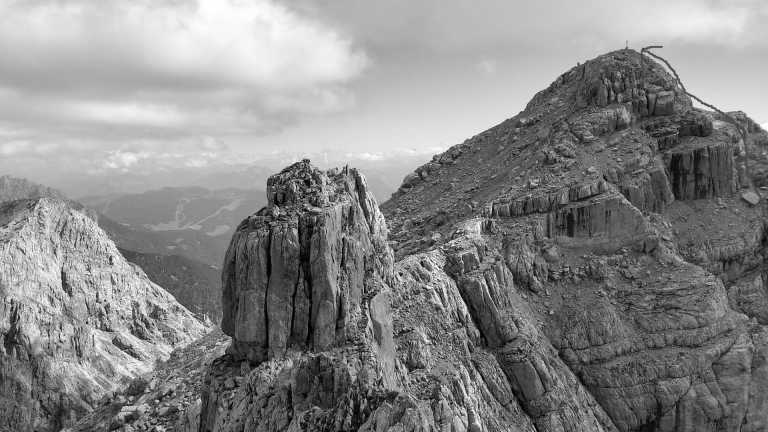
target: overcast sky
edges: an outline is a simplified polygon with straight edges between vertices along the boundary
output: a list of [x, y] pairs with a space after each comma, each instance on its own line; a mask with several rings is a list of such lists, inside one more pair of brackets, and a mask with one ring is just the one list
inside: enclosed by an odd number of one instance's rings
[[518, 113], [534, 94], [576, 63], [628, 44], [636, 48], [653, 43], [666, 45], [662, 53], [675, 64], [690, 90], [726, 110], [742, 109], [761, 123], [767, 123], [768, 1], [618, 1], [337, 0], [131, 0], [0, 0], [0, 172], [51, 182], [66, 175], [99, 176], [186, 167], [204, 169], [238, 163], [330, 154], [332, 159], [388, 159], [417, 154], [428, 156]]

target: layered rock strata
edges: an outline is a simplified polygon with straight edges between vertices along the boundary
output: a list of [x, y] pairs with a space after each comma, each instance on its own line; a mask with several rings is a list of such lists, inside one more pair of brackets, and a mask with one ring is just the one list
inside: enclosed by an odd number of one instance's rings
[[[561, 75], [549, 88], [537, 94], [522, 113], [438, 155], [405, 179], [399, 191], [382, 208], [390, 226], [397, 259], [391, 279], [364, 272], [385, 281], [390, 318], [394, 351], [380, 350], [373, 337], [351, 338], [347, 320], [337, 321], [319, 344], [309, 328], [306, 338], [269, 339], [270, 325], [246, 326], [260, 332], [213, 365], [206, 386], [201, 431], [282, 430], [537, 431], [759, 431], [768, 428], [766, 356], [765, 221], [763, 201], [741, 199], [750, 184], [741, 153], [756, 142], [742, 143], [734, 126], [696, 108], [663, 67], [628, 49], [598, 57]], [[334, 190], [349, 190], [347, 180], [313, 180], [312, 169], [292, 167], [270, 180], [270, 206], [246, 221], [240, 229], [261, 240], [284, 232], [278, 215], [299, 227], [304, 213], [328, 214], [325, 189], [309, 185], [335, 183]], [[257, 271], [256, 284], [230, 283], [224, 301], [240, 304], [242, 286], [265, 286], [255, 303], [257, 323], [269, 323], [270, 263]], [[304, 270], [296, 265], [282, 288], [294, 293]], [[374, 312], [347, 300], [357, 295], [337, 295], [356, 317]], [[230, 252], [241, 250], [249, 257], [268, 255], [246, 247], [237, 234]], [[383, 369], [384, 352], [392, 352], [392, 369]], [[363, 318], [357, 334], [376, 334], [366, 323]], [[245, 274], [235, 266], [224, 272], [224, 278]], [[336, 236], [348, 239], [356, 224]], [[230, 318], [236, 321], [239, 309], [230, 307]], [[226, 388], [229, 377], [241, 384]], [[391, 380], [376, 374], [391, 370]]]
[[[234, 357], [259, 362], [284, 354], [288, 348], [323, 351], [365, 338], [357, 324], [369, 324], [379, 333], [389, 325], [379, 320], [388, 313], [380, 308], [388, 307], [388, 285], [393, 279], [393, 257], [386, 243], [386, 225], [361, 175], [355, 170], [345, 169], [329, 176], [310, 166], [308, 162], [301, 162], [270, 178], [267, 189], [269, 205], [243, 222], [234, 235], [227, 253], [223, 273], [223, 331], [234, 339], [230, 352]], [[379, 343], [392, 344], [382, 338]]]
[[[392, 253], [386, 242], [387, 230], [382, 215], [360, 172], [353, 169], [323, 172], [302, 160], [268, 180], [268, 206], [247, 219], [238, 227], [227, 252], [223, 274], [223, 331], [233, 338], [227, 358], [216, 364], [208, 381], [202, 409], [201, 430], [231, 430], [269, 420], [273, 428], [286, 427], [290, 424], [314, 425], [337, 421], [359, 427], [364, 420], [357, 411], [360, 403], [378, 403], [401, 384], [396, 375], [389, 288], [394, 278]], [[261, 366], [246, 379], [250, 383], [238, 405], [222, 415], [220, 408], [226, 400], [226, 394], [235, 390], [226, 386], [227, 379], [217, 380], [216, 372], [238, 375], [243, 371], [240, 361]], [[274, 404], [262, 407], [263, 400], [274, 400]]]

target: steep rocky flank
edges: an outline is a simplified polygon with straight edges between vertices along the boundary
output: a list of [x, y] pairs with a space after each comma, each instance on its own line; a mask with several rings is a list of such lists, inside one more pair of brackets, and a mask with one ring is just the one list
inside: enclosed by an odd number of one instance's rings
[[169, 255], [137, 252], [120, 248], [120, 252], [128, 261], [137, 265], [146, 273], [150, 280], [169, 292], [178, 301], [203, 321], [207, 320], [218, 324], [221, 320], [220, 279], [220, 269], [204, 263], [179, 255]]
[[[48, 197], [65, 201], [73, 208], [98, 221], [99, 226], [120, 249], [120, 253], [129, 261], [140, 266], [152, 281], [171, 293], [180, 303], [195, 313], [198, 318], [218, 323], [221, 319], [220, 290], [220, 270], [216, 267], [182, 255], [168, 253], [167, 245], [170, 240], [163, 238], [155, 233], [138, 229], [133, 229], [113, 220], [91, 208], [84, 207], [81, 203], [67, 199], [61, 191], [20, 178], [4, 176], [0, 178], [0, 203], [15, 200]], [[210, 249], [209, 245], [201, 244], [200, 249]], [[215, 259], [218, 267], [222, 258]]]
[[[268, 185], [269, 205], [242, 223], [232, 241], [223, 270], [224, 331], [234, 338], [226, 356], [214, 362], [204, 387], [200, 431], [286, 430], [437, 430], [478, 431], [486, 429], [531, 431], [551, 424], [588, 425], [595, 430], [615, 430], [609, 418], [561, 360], [541, 332], [522, 317], [517, 324], [509, 320], [512, 310], [499, 311], [486, 322], [473, 321], [473, 309], [462, 299], [464, 283], [456, 283], [460, 271], [472, 272], [472, 263], [452, 262], [440, 251], [409, 258], [393, 267], [384, 220], [363, 178], [354, 168], [324, 173], [303, 161], [270, 178]], [[541, 386], [531, 382], [538, 368], [549, 374], [551, 394], [543, 398]], [[527, 334], [516, 346], [504, 345], [518, 332]], [[485, 343], [484, 332], [495, 332], [491, 344]], [[479, 221], [471, 222], [468, 231], [479, 230]], [[498, 277], [513, 279], [508, 270]], [[492, 300], [487, 295], [478, 297], [479, 302]], [[509, 381], [505, 373], [520, 375]], [[511, 297], [504, 305], [513, 308]]]
[[72, 422], [94, 407], [103, 395], [126, 384], [129, 379], [152, 368], [156, 360], [166, 357], [174, 347], [185, 345], [203, 334], [205, 327], [169, 294], [151, 282], [139, 268], [127, 262], [112, 242], [93, 220], [63, 201], [52, 198], [41, 198], [36, 200], [19, 200], [0, 204], [0, 332], [3, 342], [0, 352], [0, 430], [17, 431], [55, 431]]
[[61, 432], [87, 432], [108, 431], [117, 429], [139, 431], [147, 430], [157, 432], [165, 431], [190, 432], [197, 430], [202, 402], [200, 397], [202, 384], [212, 361], [223, 355], [231, 340], [218, 329], [183, 347], [174, 350], [168, 359], [159, 363], [152, 372], [136, 378], [122, 391], [107, 394], [101, 401], [101, 405], [70, 428], [65, 429]]
[[[734, 126], [715, 115], [695, 108], [662, 67], [632, 51], [617, 51], [575, 67], [537, 95], [522, 113], [440, 155], [408, 177], [395, 197], [383, 206], [396, 238], [400, 256], [430, 248], [451, 255], [469, 237], [456, 229], [462, 218], [477, 217], [487, 226], [473, 242], [484, 257], [475, 271], [487, 274], [498, 262], [513, 274], [502, 287], [521, 292], [538, 328], [563, 362], [605, 411], [619, 431], [754, 431], [768, 428], [768, 408], [765, 404], [765, 322], [764, 203], [753, 206], [742, 197], [752, 199], [742, 162], [744, 144]], [[462, 293], [469, 306], [477, 302], [475, 321], [496, 323], [496, 302], [479, 302], [475, 287]], [[510, 325], [490, 326], [483, 334], [490, 345], [495, 331]]]
[[[522, 113], [440, 154], [405, 178], [400, 190], [381, 207], [390, 227], [390, 244], [382, 217], [355, 169], [322, 173], [302, 162], [269, 179], [269, 205], [242, 223], [232, 240], [223, 272], [224, 331], [234, 338], [228, 354], [213, 363], [204, 386], [200, 431], [581, 431], [768, 431], [768, 292], [765, 285], [765, 207], [746, 175], [744, 149], [756, 168], [765, 149], [756, 137], [763, 132], [753, 128], [747, 144], [729, 121], [695, 107], [662, 66], [629, 49], [597, 57], [561, 75], [549, 88], [537, 94]], [[388, 245], [394, 247], [397, 261], [392, 267]]]
[[[290, 348], [324, 351], [351, 341], [362, 341], [366, 337], [357, 326], [362, 318], [364, 324], [372, 319], [374, 327], [387, 325], [376, 320], [387, 311], [379, 311], [378, 306], [388, 303], [388, 285], [393, 278], [391, 251], [386, 247], [386, 226], [374, 200], [368, 193], [363, 177], [355, 170], [332, 173], [330, 178], [304, 161], [296, 164], [268, 180], [268, 206], [247, 219], [238, 227], [224, 261], [222, 330], [235, 339], [230, 350], [235, 357], [257, 362], [280, 355]], [[365, 309], [370, 304], [373, 311], [369, 314]]]

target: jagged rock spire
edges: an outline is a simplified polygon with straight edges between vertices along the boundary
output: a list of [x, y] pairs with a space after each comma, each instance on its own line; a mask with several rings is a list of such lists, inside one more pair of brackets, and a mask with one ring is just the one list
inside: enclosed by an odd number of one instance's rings
[[[288, 167], [268, 180], [268, 205], [242, 223], [234, 235], [225, 258], [223, 277], [223, 331], [234, 338], [229, 352], [236, 357], [260, 362], [283, 353], [289, 348], [322, 351], [345, 343], [364, 340], [375, 333], [377, 345], [391, 345], [390, 317], [367, 309], [388, 307], [388, 302], [382, 300], [393, 277], [393, 256], [386, 242], [386, 225], [373, 197], [368, 190], [364, 177], [357, 170], [348, 168], [324, 172], [312, 166], [307, 159]], [[376, 322], [378, 316], [389, 321]]]

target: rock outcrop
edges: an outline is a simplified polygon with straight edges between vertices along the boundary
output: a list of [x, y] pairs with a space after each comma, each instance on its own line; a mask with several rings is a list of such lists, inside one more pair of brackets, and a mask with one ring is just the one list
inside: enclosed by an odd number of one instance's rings
[[[224, 273], [225, 330], [234, 340], [228, 354], [212, 364], [203, 392], [200, 431], [535, 431], [763, 431], [768, 427], [768, 380], [764, 203], [745, 174], [743, 151], [762, 145], [757, 139], [744, 143], [733, 125], [695, 107], [662, 66], [632, 50], [622, 50], [598, 57], [563, 74], [549, 88], [537, 94], [522, 113], [446, 151], [405, 178], [399, 191], [382, 207], [392, 238], [387, 242], [387, 229], [358, 172], [346, 169], [323, 174], [302, 161], [269, 179], [269, 206], [243, 222], [232, 240]], [[394, 266], [387, 243], [395, 249]]]
[[388, 324], [378, 320], [387, 315], [389, 285], [393, 279], [393, 256], [386, 243], [387, 232], [383, 217], [359, 172], [347, 169], [327, 175], [314, 168], [306, 161], [295, 164], [268, 180], [268, 206], [244, 221], [235, 233], [225, 258], [223, 273], [223, 331], [234, 339], [230, 351], [235, 358], [259, 362], [282, 355], [290, 348], [320, 352], [352, 342], [365, 340], [364, 328], [374, 326], [379, 344], [391, 345], [391, 336], [379, 335]]
[[[360, 426], [356, 404], [371, 398], [383, 400], [389, 392], [400, 385], [396, 379], [390, 305], [390, 285], [394, 279], [393, 256], [386, 242], [387, 232], [383, 217], [362, 176], [355, 169], [322, 172], [304, 161], [291, 166], [268, 180], [268, 206], [247, 219], [238, 227], [226, 255], [223, 273], [223, 331], [233, 338], [226, 360], [216, 363], [208, 380], [201, 415], [201, 430], [234, 430], [245, 425], [269, 424], [276, 428], [290, 424], [342, 421]], [[228, 406], [227, 394], [237, 390], [231, 383], [247, 381], [231, 412], [222, 412], [222, 406]], [[242, 362], [262, 365], [246, 378], [235, 380], [231, 375], [243, 372]]]
[[0, 203], [23, 199], [52, 198], [67, 202], [70, 207], [85, 214], [98, 222], [99, 226], [119, 248], [120, 252], [129, 262], [139, 265], [151, 280], [173, 295], [180, 303], [192, 311], [199, 318], [205, 321], [221, 322], [221, 308], [219, 291], [220, 285], [220, 268], [196, 260], [183, 255], [169, 254], [163, 239], [154, 232], [131, 228], [123, 224], [113, 221], [103, 214], [78, 202], [69, 199], [59, 190], [35, 183], [25, 179], [2, 175], [0, 179]]
[[0, 354], [0, 430], [17, 431], [57, 431], [92, 409], [107, 392], [120, 388], [132, 378], [151, 369], [156, 360], [166, 357], [173, 348], [190, 342], [203, 334], [205, 327], [169, 294], [151, 282], [141, 270], [124, 259], [114, 244], [91, 218], [71, 208], [69, 203], [53, 198], [41, 198], [34, 200], [19, 200], [0, 204], [0, 332], [3, 342]]

